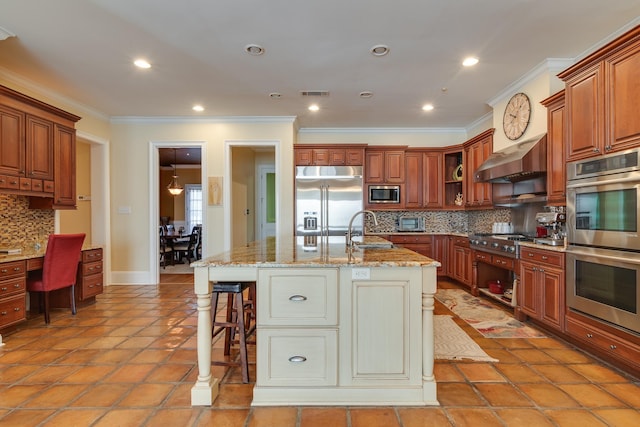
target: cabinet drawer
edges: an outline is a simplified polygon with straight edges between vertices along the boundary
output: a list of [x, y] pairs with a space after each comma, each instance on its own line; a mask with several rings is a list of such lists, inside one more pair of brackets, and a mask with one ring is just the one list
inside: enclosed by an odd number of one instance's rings
[[8, 278], [10, 279], [2, 280], [0, 282], [0, 299], [13, 295], [20, 294], [25, 294], [26, 290], [26, 279], [23, 275], [22, 277]]
[[491, 264], [492, 264], [498, 267], [511, 270], [515, 270], [515, 260], [511, 258], [504, 257], [499, 255], [492, 255], [491, 258]]
[[83, 276], [86, 276], [95, 274], [102, 273], [102, 261], [98, 261], [85, 263], [84, 261], [82, 265]]
[[103, 293], [103, 274], [96, 274], [89, 276], [83, 278], [82, 285], [80, 288], [80, 300], [84, 300], [93, 296]]
[[337, 293], [338, 271], [330, 269], [261, 269], [259, 273], [259, 284], [257, 292], [258, 316], [258, 325], [276, 325], [299, 326], [309, 325], [320, 326], [337, 324]]
[[566, 317], [566, 332], [584, 342], [596, 347], [612, 357], [618, 359], [622, 359], [635, 365], [640, 366], [640, 346], [639, 346], [608, 333], [576, 320], [570, 317]]
[[99, 249], [86, 250], [82, 252], [82, 261], [83, 263], [87, 263], [95, 261], [102, 260], [103, 257], [102, 248], [97, 248]]
[[31, 191], [32, 189], [32, 180], [29, 178], [25, 178], [21, 177], [19, 180], [19, 186], [20, 190], [27, 191]]
[[24, 276], [26, 272], [26, 261], [15, 261], [13, 262], [8, 262], [0, 264], [0, 279], [7, 277], [20, 276], [20, 275]]
[[54, 191], [54, 182], [49, 180], [44, 180], [43, 183], [43, 191], [49, 193], [53, 193]]
[[12, 176], [6, 176], [6, 181], [4, 185], [4, 188], [16, 190], [20, 189], [20, 180], [18, 177]]
[[404, 243], [418, 243], [431, 244], [432, 240], [432, 235], [391, 235], [389, 240], [393, 243], [403, 244]]
[[526, 260], [531, 260], [551, 265], [562, 268], [564, 267], [564, 255], [565, 254], [551, 251], [539, 250], [525, 247], [521, 247], [521, 259]]
[[257, 333], [257, 346], [259, 365], [256, 382], [257, 386], [337, 386], [337, 331], [330, 329], [280, 329], [272, 330], [259, 329]]
[[0, 328], [25, 320], [26, 320], [26, 296], [24, 294], [5, 299], [0, 304]]

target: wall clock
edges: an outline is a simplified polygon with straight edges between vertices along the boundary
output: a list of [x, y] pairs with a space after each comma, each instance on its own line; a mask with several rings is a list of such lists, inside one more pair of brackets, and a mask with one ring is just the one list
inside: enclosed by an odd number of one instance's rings
[[522, 136], [527, 128], [530, 120], [531, 110], [531, 106], [530, 101], [527, 95], [523, 93], [517, 93], [511, 97], [505, 108], [503, 119], [503, 129], [506, 136], [511, 140], [516, 140]]

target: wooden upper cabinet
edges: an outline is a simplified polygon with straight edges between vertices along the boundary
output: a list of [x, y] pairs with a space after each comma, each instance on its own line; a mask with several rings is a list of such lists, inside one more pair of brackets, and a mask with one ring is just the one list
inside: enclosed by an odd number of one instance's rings
[[322, 144], [320, 145], [308, 145], [294, 145], [295, 161], [295, 166], [362, 166], [364, 162], [364, 144], [352, 146]]
[[404, 206], [409, 209], [414, 208], [419, 208], [423, 207], [423, 184], [424, 180], [423, 175], [423, 153], [418, 151], [414, 152], [405, 152], [406, 178], [406, 182], [404, 196]]
[[423, 187], [423, 207], [430, 209], [439, 209], [443, 207], [444, 192], [443, 167], [443, 152], [425, 152], [423, 155], [423, 175], [422, 179]]
[[59, 125], [55, 125], [55, 161], [54, 198], [53, 207], [57, 209], [72, 209], [76, 207], [76, 169], [75, 165], [76, 157], [76, 149], [75, 130], [70, 128]]
[[373, 149], [365, 151], [365, 183], [402, 184], [405, 182], [405, 154], [404, 149], [400, 150], [396, 149], [387, 150], [381, 149]]
[[474, 177], [475, 172], [479, 167], [493, 152], [493, 134], [495, 129], [492, 128], [480, 134], [464, 143], [464, 163], [467, 170], [463, 172], [466, 199], [465, 204], [465, 208], [488, 208], [492, 207], [492, 187], [491, 183], [475, 182]]
[[558, 75], [565, 82], [566, 130], [567, 161], [572, 161], [613, 152], [637, 146], [640, 142], [640, 121], [637, 116], [640, 106], [640, 27], [636, 27]]
[[25, 154], [25, 145], [24, 141], [25, 125], [24, 127], [25, 117], [24, 113], [8, 107], [0, 105], [0, 174], [7, 174], [15, 176], [24, 176]]
[[26, 176], [30, 178], [52, 180], [54, 175], [54, 150], [53, 123], [35, 116], [27, 115], [26, 138], [26, 157], [25, 166]]
[[566, 205], [566, 171], [564, 135], [565, 135], [565, 93], [564, 89], [541, 102], [547, 109], [547, 204], [553, 206], [562, 206]]

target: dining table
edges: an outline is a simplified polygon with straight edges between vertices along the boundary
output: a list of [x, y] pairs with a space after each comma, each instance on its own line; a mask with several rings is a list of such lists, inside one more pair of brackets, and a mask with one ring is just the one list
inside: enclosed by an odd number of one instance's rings
[[172, 265], [176, 261], [182, 261], [175, 259], [176, 255], [174, 248], [175, 243], [188, 243], [191, 237], [191, 233], [186, 233], [182, 232], [182, 233], [174, 231], [170, 231], [163, 234], [162, 236], [165, 240], [167, 245], [171, 250], [174, 255], [172, 261]]

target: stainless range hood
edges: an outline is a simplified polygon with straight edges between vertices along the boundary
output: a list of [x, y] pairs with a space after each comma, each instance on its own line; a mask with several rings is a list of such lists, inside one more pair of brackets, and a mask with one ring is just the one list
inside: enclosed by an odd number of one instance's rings
[[524, 141], [492, 154], [474, 173], [474, 181], [479, 182], [504, 183], [510, 183], [533, 179], [544, 176], [546, 178], [546, 143], [547, 141], [546, 134], [543, 134]]

